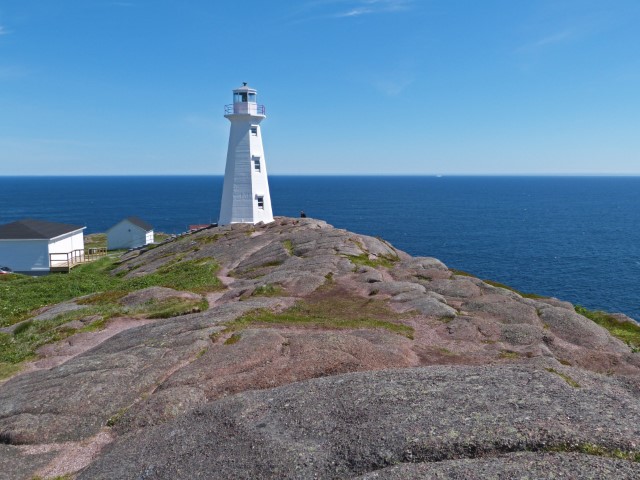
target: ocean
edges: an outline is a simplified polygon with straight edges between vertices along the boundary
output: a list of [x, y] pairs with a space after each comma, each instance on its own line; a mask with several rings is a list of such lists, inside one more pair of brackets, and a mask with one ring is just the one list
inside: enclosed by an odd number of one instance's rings
[[[270, 183], [274, 215], [298, 216], [303, 209], [309, 217], [322, 219], [336, 227], [383, 238], [408, 254], [437, 257], [451, 267], [509, 285], [521, 291], [553, 296], [590, 308], [624, 313], [640, 321], [640, 177], [550, 177], [378, 176], [361, 177], [343, 176], [270, 176]], [[125, 217], [135, 214], [153, 225], [155, 230], [170, 233], [183, 232], [191, 224], [217, 222], [222, 186], [222, 176], [133, 176], [129, 177], [0, 177], [0, 224], [24, 218], [35, 218], [87, 226], [87, 233], [102, 232]]]

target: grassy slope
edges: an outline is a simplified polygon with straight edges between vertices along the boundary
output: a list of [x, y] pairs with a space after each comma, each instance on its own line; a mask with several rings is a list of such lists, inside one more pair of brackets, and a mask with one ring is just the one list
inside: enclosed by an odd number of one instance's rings
[[588, 318], [609, 331], [614, 336], [620, 339], [629, 345], [634, 352], [640, 352], [640, 325], [634, 322], [624, 322], [620, 321], [606, 312], [598, 311], [592, 311], [580, 306], [575, 307], [576, 312]]
[[58, 303], [78, 297], [104, 291], [105, 296], [113, 295], [114, 297], [129, 292], [152, 286], [162, 286], [199, 293], [220, 289], [221, 284], [216, 275], [218, 264], [212, 259], [206, 259], [176, 262], [161, 268], [156, 272], [146, 275], [129, 279], [125, 279], [110, 275], [110, 271], [115, 265], [115, 259], [107, 257], [95, 262], [77, 267], [68, 274], [55, 274], [39, 277], [32, 277], [20, 275], [6, 275], [0, 277], [0, 326], [11, 325], [32, 316], [32, 311], [44, 306]]
[[[19, 368], [18, 363], [34, 357], [36, 349], [45, 344], [61, 340], [79, 331], [88, 331], [102, 328], [105, 321], [111, 317], [124, 314], [149, 318], [165, 318], [203, 310], [208, 307], [206, 300], [172, 298], [162, 301], [156, 301], [131, 309], [126, 309], [118, 304], [118, 300], [129, 292], [153, 286], [163, 286], [181, 290], [202, 293], [223, 288], [216, 274], [219, 265], [211, 258], [173, 262], [150, 274], [129, 279], [121, 278], [110, 274], [117, 260], [108, 257], [98, 261], [78, 267], [68, 274], [56, 274], [40, 277], [31, 277], [19, 275], [0, 276], [0, 326], [11, 325], [32, 317], [36, 308], [73, 299], [80, 296], [93, 295], [77, 302], [87, 307], [62, 314], [50, 320], [34, 322], [26, 321], [17, 326], [13, 333], [0, 333], [0, 379], [10, 375]], [[91, 322], [79, 328], [69, 328], [65, 323], [95, 315]]]

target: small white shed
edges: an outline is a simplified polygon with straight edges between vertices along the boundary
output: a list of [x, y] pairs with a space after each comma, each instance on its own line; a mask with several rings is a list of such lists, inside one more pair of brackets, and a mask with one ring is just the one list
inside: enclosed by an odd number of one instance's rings
[[25, 219], [0, 226], [0, 266], [8, 266], [16, 273], [36, 274], [47, 273], [59, 262], [72, 262], [76, 259], [84, 259], [84, 239], [83, 230], [87, 227], [30, 219]]
[[154, 231], [151, 225], [135, 216], [124, 219], [107, 230], [107, 248], [110, 250], [137, 248], [154, 242]]

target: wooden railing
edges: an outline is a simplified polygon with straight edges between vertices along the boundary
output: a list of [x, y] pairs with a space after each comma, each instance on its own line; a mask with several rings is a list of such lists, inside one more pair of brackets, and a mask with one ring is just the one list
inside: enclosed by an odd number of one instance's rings
[[106, 256], [107, 252], [107, 247], [94, 247], [90, 248], [85, 248], [85, 261], [88, 262], [93, 261]]
[[78, 265], [96, 260], [106, 255], [106, 248], [102, 247], [97, 248], [78, 249], [65, 253], [50, 253], [50, 272], [69, 272], [74, 267]]

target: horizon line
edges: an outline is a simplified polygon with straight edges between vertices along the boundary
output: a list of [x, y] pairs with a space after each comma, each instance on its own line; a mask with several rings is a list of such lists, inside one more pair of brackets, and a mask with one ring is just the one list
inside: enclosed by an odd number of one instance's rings
[[[421, 174], [411, 173], [374, 173], [370, 174], [354, 173], [290, 173], [270, 174], [269, 177], [437, 177], [435, 178], [444, 177], [640, 177], [640, 172], [638, 173], [425, 173]], [[58, 174], [54, 175], [40, 174], [16, 174], [0, 175], [0, 178], [72, 178], [95, 177], [113, 178], [114, 177], [224, 177], [224, 173], [209, 173], [205, 174], [191, 173], [186, 174], [182, 173], [151, 174], [141, 173], [133, 174]]]

